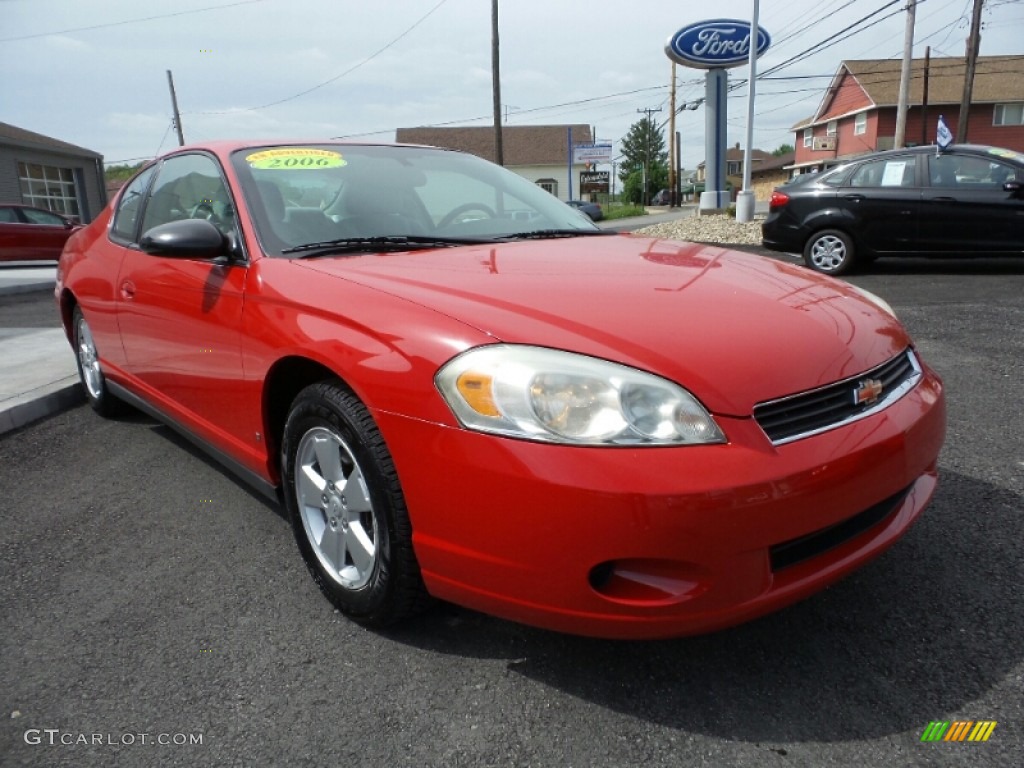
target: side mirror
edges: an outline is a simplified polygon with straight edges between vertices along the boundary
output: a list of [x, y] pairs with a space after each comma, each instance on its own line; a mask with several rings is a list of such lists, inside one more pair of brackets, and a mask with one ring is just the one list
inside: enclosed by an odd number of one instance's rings
[[1015, 194], [1019, 194], [1024, 187], [1024, 185], [1019, 181], [1008, 181], [1003, 184], [1003, 191], [1010, 192]]
[[210, 259], [220, 257], [228, 257], [230, 253], [228, 238], [209, 221], [201, 219], [183, 219], [154, 227], [145, 232], [140, 241], [140, 247], [144, 252], [158, 256], [183, 258]]

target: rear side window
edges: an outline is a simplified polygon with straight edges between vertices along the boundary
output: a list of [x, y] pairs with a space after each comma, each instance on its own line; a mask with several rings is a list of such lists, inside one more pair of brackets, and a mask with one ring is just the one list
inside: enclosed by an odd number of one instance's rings
[[135, 241], [142, 204], [147, 189], [156, 167], [152, 166], [140, 174], [127, 185], [120, 198], [111, 229], [111, 233], [116, 239], [131, 242]]
[[864, 163], [855, 170], [849, 181], [849, 187], [911, 187], [916, 185], [916, 157], [911, 155], [876, 160]]
[[54, 214], [44, 211], [27, 208], [22, 210], [30, 223], [51, 226], [64, 226], [65, 220]]

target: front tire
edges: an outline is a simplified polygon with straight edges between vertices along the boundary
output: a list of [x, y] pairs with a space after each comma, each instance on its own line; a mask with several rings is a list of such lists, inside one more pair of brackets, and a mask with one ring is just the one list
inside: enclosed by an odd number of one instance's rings
[[852, 239], [843, 231], [828, 229], [815, 233], [806, 243], [803, 254], [806, 265], [816, 271], [826, 274], [836, 276], [850, 273], [856, 267], [857, 259], [855, 249]]
[[285, 502], [299, 549], [316, 584], [338, 609], [362, 624], [374, 627], [388, 626], [421, 610], [428, 600], [412, 545], [412, 531], [397, 474], [390, 453], [368, 410], [354, 395], [335, 382], [321, 382], [305, 388], [294, 401], [284, 429], [282, 451]]
[[78, 371], [81, 385], [88, 402], [94, 411], [104, 416], [113, 416], [124, 411], [126, 405], [110, 393], [100, 365], [98, 352], [89, 326], [80, 308], [75, 305], [72, 318], [72, 333]]

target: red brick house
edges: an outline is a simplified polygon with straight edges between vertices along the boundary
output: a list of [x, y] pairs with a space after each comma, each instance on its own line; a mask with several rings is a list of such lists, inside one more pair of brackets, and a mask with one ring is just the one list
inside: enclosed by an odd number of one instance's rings
[[[868, 152], [893, 148], [901, 65], [901, 59], [881, 60], [852, 60], [842, 62], [815, 115], [793, 126], [796, 155], [792, 168], [797, 172], [818, 170], [848, 158]], [[978, 58], [968, 121], [968, 143], [997, 145], [1024, 152], [1024, 56], [994, 56]], [[927, 82], [927, 112], [923, 107], [925, 76], [925, 59], [912, 60], [909, 102], [905, 140], [907, 146], [935, 143], [938, 116], [942, 115], [956, 142], [963, 143], [956, 135], [964, 81], [965, 59], [960, 56], [930, 59]]]

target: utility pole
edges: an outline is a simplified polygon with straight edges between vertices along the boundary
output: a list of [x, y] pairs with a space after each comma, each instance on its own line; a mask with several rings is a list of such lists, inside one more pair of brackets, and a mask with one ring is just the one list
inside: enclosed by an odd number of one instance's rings
[[922, 111], [921, 112], [921, 145], [928, 145], [927, 133], [928, 115], [929, 87], [930, 57], [930, 46], [926, 46], [925, 54], [923, 80]]
[[495, 158], [498, 165], [504, 165], [501, 111], [499, 49], [498, 14], [498, 0], [492, 0], [491, 7], [492, 44], [491, 48], [492, 58], [492, 85], [495, 140]]
[[644, 142], [645, 146], [643, 174], [642, 202], [643, 206], [649, 204], [649, 194], [648, 185], [650, 158], [650, 140], [654, 127], [651, 115], [662, 111], [661, 107], [655, 108], [636, 109], [637, 113], [646, 113], [646, 124], [644, 134]]
[[185, 143], [183, 135], [183, 130], [179, 111], [176, 96], [171, 70], [166, 70], [172, 103], [173, 113], [173, 121], [176, 129], [179, 142], [179, 146], [184, 146]]
[[670, 104], [669, 143], [669, 175], [670, 207], [676, 207], [679, 203], [676, 192], [676, 150], [674, 138], [676, 132], [675, 128], [676, 112], [676, 61], [671, 61], [671, 70]]
[[967, 44], [963, 95], [960, 107], [957, 132], [955, 139], [959, 143], [966, 143], [968, 130], [968, 116], [972, 96], [973, 82], [980, 43], [980, 36], [981, 16], [984, 0], [974, 0], [971, 28]]
[[914, 32], [916, 9], [916, 0], [908, 0], [906, 8], [907, 13], [901, 75], [897, 109], [897, 118], [894, 141], [894, 149], [904, 148], [905, 140], [912, 61]]

